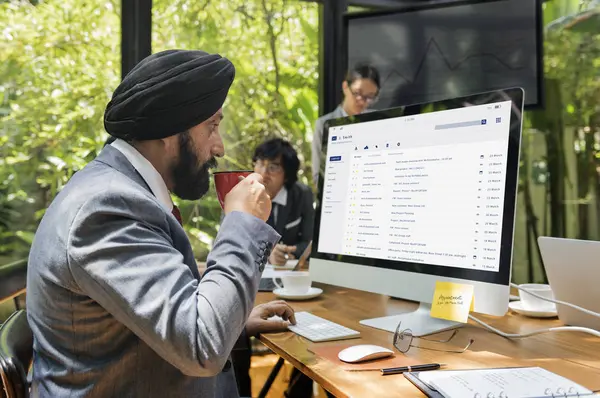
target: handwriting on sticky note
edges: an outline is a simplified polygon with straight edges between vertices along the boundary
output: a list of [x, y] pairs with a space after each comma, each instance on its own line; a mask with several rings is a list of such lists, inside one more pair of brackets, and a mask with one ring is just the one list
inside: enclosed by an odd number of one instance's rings
[[462, 306], [464, 303], [464, 299], [462, 295], [448, 295], [440, 294], [438, 298], [438, 305], [457, 305]]
[[434, 317], [463, 323], [467, 322], [469, 311], [473, 310], [474, 303], [473, 290], [473, 285], [453, 283], [451, 282], [438, 282], [436, 284], [430, 315]]

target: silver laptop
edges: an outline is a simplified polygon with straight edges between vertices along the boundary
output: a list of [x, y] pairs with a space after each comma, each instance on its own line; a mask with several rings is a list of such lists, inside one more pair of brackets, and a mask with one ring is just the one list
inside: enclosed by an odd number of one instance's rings
[[[539, 237], [538, 240], [544, 265], [555, 299], [577, 305], [594, 312], [600, 312], [600, 242], [548, 237]], [[562, 305], [557, 305], [559, 319], [566, 325], [579, 326], [600, 330], [600, 318], [592, 316]]]

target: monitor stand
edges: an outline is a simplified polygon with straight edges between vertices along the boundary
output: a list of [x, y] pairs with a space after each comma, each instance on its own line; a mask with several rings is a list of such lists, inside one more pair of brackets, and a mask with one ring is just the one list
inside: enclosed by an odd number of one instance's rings
[[397, 327], [399, 322], [402, 322], [401, 329], [411, 329], [413, 336], [424, 336], [441, 332], [447, 330], [456, 328], [461, 326], [461, 323], [430, 317], [431, 304], [425, 303], [420, 303], [418, 309], [413, 312], [384, 317], [361, 320], [360, 324], [387, 331], [394, 333]]

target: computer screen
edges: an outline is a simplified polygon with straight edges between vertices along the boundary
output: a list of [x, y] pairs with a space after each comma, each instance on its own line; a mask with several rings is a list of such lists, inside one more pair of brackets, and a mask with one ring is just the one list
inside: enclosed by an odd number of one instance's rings
[[523, 93], [522, 89], [509, 89], [449, 100], [372, 112], [356, 116], [331, 120], [326, 124], [323, 141], [324, 160], [319, 185], [311, 266], [315, 280], [425, 302], [431, 300], [436, 280], [466, 281], [476, 285], [477, 296], [475, 306], [480, 312], [497, 313], [507, 310], [517, 186]]
[[381, 90], [380, 99], [372, 108], [381, 109], [408, 104], [440, 100], [509, 87], [523, 87], [526, 94], [526, 106], [541, 105], [543, 80], [541, 3], [537, 0], [495, 0], [489, 1], [447, 3], [439, 5], [418, 5], [397, 10], [369, 13], [349, 14], [345, 18], [347, 65], [351, 69], [356, 63], [367, 62], [377, 67], [381, 74]]
[[330, 238], [319, 240], [319, 252], [482, 270], [495, 272], [499, 271], [500, 236], [502, 225], [511, 104], [509, 100], [500, 102], [438, 112], [379, 120], [330, 128], [324, 180], [321, 220], [319, 234]]

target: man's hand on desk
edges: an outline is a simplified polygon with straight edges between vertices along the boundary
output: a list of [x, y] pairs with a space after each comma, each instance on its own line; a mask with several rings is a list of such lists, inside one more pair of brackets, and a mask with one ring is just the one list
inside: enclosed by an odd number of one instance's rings
[[274, 248], [269, 258], [269, 262], [274, 265], [278, 265], [282, 266], [286, 264], [287, 260], [292, 259], [296, 259], [293, 253], [297, 250], [297, 246], [290, 246], [282, 244], [277, 244]]
[[[296, 324], [296, 322], [293, 309], [284, 301], [278, 300], [256, 306], [252, 311], [246, 324], [246, 332], [251, 336], [255, 336], [262, 333], [270, 333], [286, 331], [288, 323]], [[276, 319], [271, 320], [267, 319], [275, 316], [279, 316], [282, 320]]]

